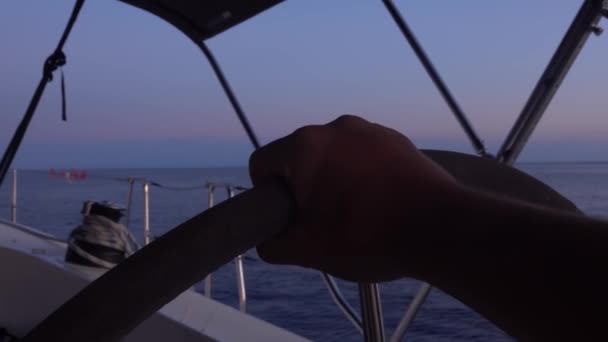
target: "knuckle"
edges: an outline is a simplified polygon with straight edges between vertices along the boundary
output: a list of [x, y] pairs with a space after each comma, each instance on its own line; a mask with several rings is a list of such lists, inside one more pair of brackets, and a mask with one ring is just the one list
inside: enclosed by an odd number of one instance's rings
[[259, 150], [256, 150], [250, 155], [248, 163], [250, 176], [252, 180], [256, 180], [261, 168], [260, 161], [260, 154]]
[[301, 149], [307, 149], [314, 145], [318, 141], [319, 131], [319, 126], [305, 126], [298, 129], [292, 134], [295, 144], [295, 146], [298, 151], [293, 152], [302, 152]]
[[259, 159], [259, 150], [256, 150], [252, 152], [249, 157], [248, 164], [250, 169], [254, 169], [254, 166], [256, 166], [257, 162]]
[[331, 123], [337, 126], [349, 127], [358, 126], [362, 124], [367, 123], [367, 121], [357, 116], [349, 114], [342, 114]]
[[315, 132], [318, 128], [318, 126], [308, 125], [309, 126], [304, 126], [297, 129], [293, 132], [293, 136], [297, 139], [302, 139], [306, 140], [311, 138], [311, 136], [315, 134]]

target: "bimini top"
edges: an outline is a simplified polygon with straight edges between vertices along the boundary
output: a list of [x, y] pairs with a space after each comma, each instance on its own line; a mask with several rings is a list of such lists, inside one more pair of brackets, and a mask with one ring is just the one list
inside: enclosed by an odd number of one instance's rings
[[[258, 148], [259, 142], [241, 107], [214, 57], [204, 41], [268, 9], [285, 0], [119, 0], [125, 3], [141, 9], [161, 18], [181, 31], [199, 47], [208, 60], [254, 147]], [[574, 61], [591, 33], [599, 35], [603, 30], [597, 25], [603, 16], [608, 17], [608, 0], [585, 0], [553, 56], [496, 156], [499, 161], [510, 164], [514, 162], [547, 108]], [[42, 77], [31, 101], [0, 162], [0, 185], [4, 179], [21, 143], [47, 84], [53, 79], [53, 72], [66, 63], [66, 57], [63, 48], [85, 0], [75, 0], [74, 8], [64, 31], [53, 53], [45, 60]], [[410, 29], [392, 0], [381, 0], [415, 53], [467, 136], [479, 156], [493, 157], [486, 149], [483, 142], [471, 124]], [[62, 76], [62, 119], [67, 120], [65, 100], [64, 82]]]
[[119, 0], [152, 13], [157, 16], [162, 18], [179, 29], [191, 39], [197, 43], [214, 36], [256, 15], [278, 3], [284, 0]]

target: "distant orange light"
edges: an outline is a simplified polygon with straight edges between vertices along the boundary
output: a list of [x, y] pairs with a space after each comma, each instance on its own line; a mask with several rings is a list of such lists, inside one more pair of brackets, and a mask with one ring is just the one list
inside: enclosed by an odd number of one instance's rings
[[88, 177], [88, 171], [86, 170], [68, 169], [70, 170], [57, 170], [53, 168], [49, 168], [49, 174], [51, 178], [62, 179], [66, 179], [70, 181], [77, 180], [86, 180]]

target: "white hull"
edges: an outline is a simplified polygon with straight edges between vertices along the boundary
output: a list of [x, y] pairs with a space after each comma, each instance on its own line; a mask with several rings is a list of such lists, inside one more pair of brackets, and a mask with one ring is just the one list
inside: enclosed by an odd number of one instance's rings
[[[0, 269], [2, 273], [0, 277], [0, 326], [15, 336], [22, 336], [90, 282], [104, 273], [102, 269], [75, 265], [64, 262], [66, 244], [42, 233], [26, 227], [0, 220]], [[230, 341], [307, 341], [301, 337], [216, 301], [207, 298], [189, 289], [144, 322], [126, 337], [123, 341], [207, 341], [211, 340]], [[101, 316], [99, 324], [104, 324]]]

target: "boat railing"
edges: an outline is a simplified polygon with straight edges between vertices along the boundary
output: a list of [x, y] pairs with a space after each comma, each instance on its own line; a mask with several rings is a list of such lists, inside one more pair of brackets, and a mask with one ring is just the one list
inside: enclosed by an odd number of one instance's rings
[[[237, 286], [239, 301], [239, 308], [241, 312], [246, 312], [247, 297], [246, 294], [246, 287], [244, 273], [243, 255], [238, 255], [235, 259]], [[205, 186], [208, 192], [208, 209], [214, 206], [214, 193], [217, 188], [224, 188], [227, 192], [229, 198], [234, 197], [236, 191], [242, 191], [248, 189], [241, 186], [237, 186], [227, 183], [219, 183], [207, 182]], [[211, 298], [211, 282], [212, 272], [204, 280], [204, 295]]]
[[[141, 183], [143, 187], [144, 217], [143, 232], [145, 246], [153, 240], [151, 233], [150, 224], [150, 187], [153, 185], [169, 189], [173, 187], [168, 187], [141, 177], [127, 177], [128, 186], [125, 217], [125, 225], [128, 228], [132, 203], [133, 191], [135, 183]], [[207, 189], [208, 199], [207, 209], [213, 207], [216, 189], [225, 189], [229, 198], [233, 198], [237, 191], [242, 191], [247, 189], [246, 187], [229, 183], [222, 183], [208, 182], [201, 186], [177, 188], [173, 188], [177, 190], [190, 190], [198, 188]], [[243, 255], [238, 255], [235, 259], [237, 287], [239, 302], [239, 308], [241, 312], [246, 312], [247, 300], [245, 279], [244, 272]], [[204, 286], [204, 295], [211, 299], [212, 283], [212, 274], [210, 274], [203, 280]]]
[[[184, 191], [205, 189], [207, 193], [207, 209], [216, 205], [215, 196], [218, 189], [226, 191], [228, 199], [234, 197], [237, 193], [248, 189], [247, 187], [223, 182], [208, 182], [192, 186], [178, 187], [164, 185], [144, 177], [113, 178], [92, 176], [92, 178], [100, 178], [127, 183], [127, 194], [126, 199], [124, 225], [129, 228], [131, 217], [131, 211], [133, 207], [133, 197], [136, 184], [141, 184], [143, 196], [143, 235], [144, 245], [150, 243], [154, 238], [151, 232], [150, 218], [151, 214], [150, 207], [150, 197], [151, 187], [157, 187], [172, 190]], [[360, 284], [360, 293], [365, 294], [365, 298], [361, 297], [363, 318], [354, 309], [345, 298], [333, 278], [327, 274], [322, 273], [322, 279], [325, 283], [332, 299], [338, 307], [359, 332], [363, 333], [367, 328], [366, 334], [373, 334], [380, 340], [384, 340], [381, 308], [379, 298], [379, 290], [377, 284]], [[235, 258], [235, 267], [239, 305], [240, 312], [246, 312], [247, 304], [247, 296], [243, 254]], [[11, 221], [16, 224], [17, 218], [17, 197], [18, 193], [17, 170], [13, 168], [12, 177], [11, 200]], [[203, 281], [203, 293], [206, 297], [211, 298], [212, 290], [212, 278], [213, 274], [209, 274]], [[414, 315], [417, 307], [406, 315], [400, 325], [403, 334]]]
[[[381, 334], [381, 340], [384, 340], [384, 331], [379, 294], [379, 290], [377, 284], [360, 284], [360, 291], [367, 294], [366, 298], [361, 298], [361, 302], [364, 307], [362, 311], [365, 315], [362, 319], [348, 302], [333, 279], [328, 274], [322, 273], [322, 279], [326, 284], [331, 297], [335, 303], [357, 330], [363, 333], [364, 325], [373, 332], [367, 332], [377, 336]], [[149, 207], [150, 181], [145, 179], [131, 177], [129, 180], [129, 186], [127, 202], [127, 216], [130, 211], [133, 188], [133, 184], [138, 181], [143, 182], [144, 207], [144, 237], [146, 244], [150, 242]], [[215, 206], [215, 190], [220, 189], [227, 191], [227, 197], [231, 198], [235, 196], [236, 192], [247, 190], [247, 187], [221, 182], [208, 182], [203, 186], [207, 189], [208, 203], [208, 208]], [[236, 277], [240, 311], [246, 312], [247, 301], [245, 277], [244, 272], [243, 255], [238, 255], [235, 259]], [[212, 287], [212, 274], [210, 274], [203, 280], [204, 288], [204, 295], [211, 299]], [[179, 188], [179, 190], [187, 190], [192, 188]], [[366, 320], [369, 324], [362, 324]], [[156, 187], [161, 184], [155, 183]]]
[[[128, 228], [130, 224], [134, 190], [136, 184], [142, 184], [143, 200], [143, 235], [144, 245], [149, 244], [153, 239], [150, 222], [150, 187], [154, 186], [172, 190], [197, 190], [206, 189], [208, 194], [208, 202], [207, 207], [210, 208], [215, 204], [215, 191], [218, 189], [223, 189], [227, 191], [227, 197], [230, 198], [234, 197], [236, 193], [247, 189], [246, 187], [229, 183], [212, 182], [186, 187], [176, 187], [166, 186], [143, 177], [129, 177], [125, 178], [111, 178], [111, 180], [127, 182], [127, 195], [125, 209], [124, 225]], [[247, 304], [246, 285], [245, 281], [243, 255], [240, 255], [235, 258], [237, 287], [240, 311], [245, 312]], [[11, 223], [17, 223], [17, 207], [18, 184], [17, 180], [18, 174], [17, 169], [13, 169], [12, 174], [10, 216]], [[212, 273], [203, 280], [204, 286], [204, 295], [209, 298], [211, 297], [211, 285]]]

